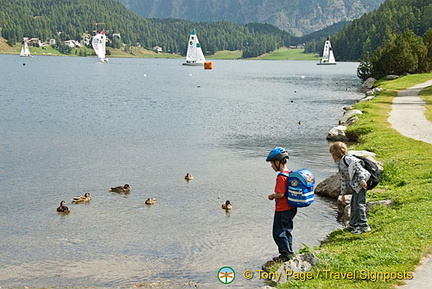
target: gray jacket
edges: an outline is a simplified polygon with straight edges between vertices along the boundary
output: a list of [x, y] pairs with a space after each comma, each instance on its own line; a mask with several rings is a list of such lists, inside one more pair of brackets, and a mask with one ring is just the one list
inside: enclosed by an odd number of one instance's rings
[[[341, 172], [341, 194], [345, 195], [350, 193], [349, 187], [357, 193], [362, 189], [361, 184], [368, 181], [370, 177], [370, 173], [362, 167], [360, 160], [353, 156], [347, 155], [342, 157], [338, 164], [339, 171]], [[344, 159], [348, 165], [345, 164]]]

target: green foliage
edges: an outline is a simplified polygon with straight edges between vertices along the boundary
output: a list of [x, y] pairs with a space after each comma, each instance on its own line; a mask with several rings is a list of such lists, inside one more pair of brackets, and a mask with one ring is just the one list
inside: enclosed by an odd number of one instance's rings
[[[187, 21], [174, 19], [145, 19], [128, 10], [121, 4], [115, 0], [71, 0], [65, 1], [43, 0], [0, 0], [0, 18], [1, 36], [5, 38], [11, 46], [22, 41], [22, 37], [35, 37], [45, 41], [51, 38], [57, 39], [57, 44], [69, 39], [80, 40], [84, 33], [93, 35], [95, 30], [99, 31], [105, 29], [106, 34], [112, 42], [107, 44], [113, 48], [121, 48], [124, 44], [128, 47], [138, 44], [150, 50], [155, 46], [161, 46], [164, 52], [185, 55], [190, 31], [195, 28], [205, 54], [213, 54], [218, 51], [225, 50], [244, 50], [244, 57], [256, 56], [276, 49], [283, 46], [289, 46], [292, 41], [291, 35], [268, 24], [256, 24], [240, 25], [224, 21], [212, 23], [195, 23]], [[112, 36], [118, 32], [121, 36], [121, 40]], [[58, 48], [65, 52], [70, 52], [59, 44]]]
[[371, 76], [377, 79], [380, 79], [388, 75], [402, 75], [418, 73], [423, 73], [431, 71], [432, 67], [432, 28], [427, 31], [423, 37], [415, 35], [413, 31], [409, 30], [396, 35], [389, 34], [383, 46], [377, 48], [372, 57], [366, 56], [366, 59], [361, 62], [357, 70], [358, 77], [364, 80]]
[[363, 59], [367, 53], [373, 54], [377, 48], [383, 46], [384, 42], [387, 38], [386, 35], [397, 35], [404, 32], [409, 29], [416, 35], [423, 36], [428, 29], [432, 26], [432, 0], [386, 0], [378, 9], [364, 15], [347, 26], [338, 33], [332, 37], [332, 44], [338, 60], [356, 60]]

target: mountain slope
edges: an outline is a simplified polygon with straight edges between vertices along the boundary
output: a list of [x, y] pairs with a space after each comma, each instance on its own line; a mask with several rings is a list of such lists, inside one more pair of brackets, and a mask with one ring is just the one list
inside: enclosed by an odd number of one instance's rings
[[271, 0], [238, 0], [234, 1], [230, 0], [118, 0], [132, 11], [142, 16], [149, 18], [176, 18], [199, 22], [209, 22], [225, 20], [236, 23], [243, 24], [255, 22], [260, 23], [268, 23], [297, 36], [313, 32], [342, 21], [352, 20], [359, 17], [363, 14], [376, 8], [385, 0]]

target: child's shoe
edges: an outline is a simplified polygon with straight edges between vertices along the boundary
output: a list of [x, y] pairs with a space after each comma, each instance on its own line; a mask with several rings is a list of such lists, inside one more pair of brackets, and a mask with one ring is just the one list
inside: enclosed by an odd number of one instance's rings
[[370, 226], [365, 226], [367, 227], [358, 227], [354, 229], [356, 230], [351, 231], [351, 233], [356, 235], [368, 232], [372, 231], [371, 230]]
[[346, 231], [352, 231], [357, 228], [349, 224], [343, 229]]
[[276, 262], [285, 262], [290, 260], [291, 259], [285, 256], [279, 255], [281, 256], [275, 257], [274, 256], [273, 261]]

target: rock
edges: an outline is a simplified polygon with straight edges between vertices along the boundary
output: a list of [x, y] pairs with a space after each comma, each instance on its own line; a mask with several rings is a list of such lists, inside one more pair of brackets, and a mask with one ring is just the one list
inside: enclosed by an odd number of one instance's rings
[[287, 282], [287, 278], [290, 277], [289, 272], [296, 273], [307, 272], [311, 270], [314, 265], [318, 264], [319, 260], [313, 253], [308, 253], [304, 254], [298, 254], [288, 261], [283, 263], [283, 264], [275, 273], [272, 281], [276, 283], [283, 283]]
[[348, 137], [345, 134], [346, 126], [339, 125], [339, 126], [334, 127], [329, 131], [327, 136], [326, 139], [332, 141], [349, 141]]
[[368, 151], [361, 151], [351, 150], [353, 151], [349, 151], [349, 155], [354, 155], [361, 156], [365, 157], [369, 159], [375, 163], [376, 163], [381, 173], [382, 171], [383, 173], [383, 164], [377, 160], [375, 158], [376, 154], [372, 152]]
[[386, 80], [394, 80], [399, 78], [399, 76], [397, 75], [387, 75], [387, 76], [383, 78]]
[[365, 97], [360, 100], [359, 101], [359, 102], [372, 100], [374, 97], [374, 95], [370, 95], [370, 96]]
[[376, 162], [375, 158], [376, 154], [372, 152], [363, 150], [362, 151], [356, 150], [350, 150], [348, 154], [350, 155], [354, 155], [366, 157], [371, 159], [375, 161]]
[[346, 125], [349, 126], [358, 121], [360, 119], [356, 116], [354, 116], [347, 120]]
[[322, 181], [316, 186], [315, 191], [316, 194], [319, 195], [330, 198], [335, 199], [340, 195], [341, 189], [341, 179], [340, 174], [338, 171], [337, 173]]
[[350, 110], [344, 113], [343, 117], [340, 119], [339, 120], [339, 125], [346, 125], [346, 124], [348, 120], [356, 115], [361, 114], [363, 114], [362, 111], [361, 111], [357, 109], [352, 109], [354, 110]]
[[352, 195], [345, 195], [345, 200], [347, 205], [343, 205], [341, 201], [341, 196], [339, 196], [336, 204], [337, 206], [337, 220], [345, 226], [346, 226], [349, 224], [350, 216], [350, 205]]
[[374, 84], [376, 81], [377, 80], [371, 77], [367, 79], [363, 82], [362, 86], [362, 90], [365, 91], [370, 89], [373, 88]]
[[365, 92], [366, 96], [373, 96], [377, 93], [383, 90], [380, 88], [374, 87], [376, 88], [374, 88]]
[[381, 201], [368, 202], [367, 205], [367, 211], [371, 210], [373, 206], [382, 206], [380, 205], [388, 206], [392, 206], [393, 204], [393, 200], [379, 200]]
[[346, 111], [352, 110], [354, 108], [353, 105], [351, 105], [343, 107], [343, 110]]

